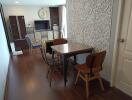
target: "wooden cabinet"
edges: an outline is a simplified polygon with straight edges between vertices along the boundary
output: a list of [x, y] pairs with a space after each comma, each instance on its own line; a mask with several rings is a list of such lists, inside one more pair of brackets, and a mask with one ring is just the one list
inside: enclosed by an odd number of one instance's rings
[[15, 50], [17, 51], [18, 49], [18, 51], [22, 49], [22, 50], [27, 48], [28, 47], [25, 39], [26, 31], [25, 23], [24, 16], [9, 16], [10, 26], [11, 32], [15, 46]]
[[9, 16], [10, 25], [12, 36], [13, 34], [13, 40], [20, 39], [26, 38], [25, 37], [26, 33], [26, 29], [25, 24], [24, 16]]
[[57, 7], [51, 7], [49, 8], [50, 10], [50, 15], [51, 25], [51, 29], [53, 29], [53, 25], [55, 24], [59, 26], [59, 8]]
[[24, 16], [19, 16], [17, 17], [18, 19], [19, 24], [18, 22], [19, 26], [19, 32], [21, 36], [21, 38], [25, 38], [26, 32], [25, 21]]
[[13, 37], [13, 40], [18, 39], [20, 39], [19, 35], [18, 26], [17, 28], [17, 23], [16, 16], [9, 16], [10, 25], [11, 33]]

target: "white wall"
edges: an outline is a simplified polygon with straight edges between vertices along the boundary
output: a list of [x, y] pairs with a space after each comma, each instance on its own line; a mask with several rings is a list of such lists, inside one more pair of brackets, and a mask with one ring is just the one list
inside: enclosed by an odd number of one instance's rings
[[9, 5], [7, 6], [6, 4], [4, 7], [4, 12], [6, 20], [8, 20], [9, 16], [14, 15], [14, 16], [23, 15], [25, 18], [26, 27], [28, 24], [31, 24], [32, 27], [34, 23], [34, 20], [41, 20], [38, 15], [38, 13], [39, 9], [43, 7], [43, 9], [44, 7], [47, 12], [47, 17], [43, 20], [50, 20], [50, 16], [49, 7], [37, 6], [25, 6], [19, 5], [21, 6]]
[[1, 14], [0, 17], [0, 100], [3, 100], [4, 93], [6, 80], [7, 73], [8, 69], [9, 61], [9, 57], [10, 57], [8, 49], [7, 42], [4, 29], [1, 17]]

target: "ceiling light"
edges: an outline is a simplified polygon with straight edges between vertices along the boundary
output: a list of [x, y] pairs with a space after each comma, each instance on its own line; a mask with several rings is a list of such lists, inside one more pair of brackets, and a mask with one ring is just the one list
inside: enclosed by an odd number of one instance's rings
[[16, 4], [20, 3], [18, 2], [20, 1], [15, 1]]

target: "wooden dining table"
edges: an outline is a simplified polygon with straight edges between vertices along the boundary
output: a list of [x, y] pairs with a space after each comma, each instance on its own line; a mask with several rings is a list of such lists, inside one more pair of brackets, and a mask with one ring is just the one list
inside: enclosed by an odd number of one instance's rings
[[69, 42], [65, 44], [51, 46], [52, 50], [52, 59], [54, 59], [54, 52], [56, 52], [60, 54], [62, 58], [63, 66], [64, 71], [63, 69], [64, 74], [63, 72], [64, 76], [64, 84], [66, 87], [67, 79], [67, 75], [68, 63], [67, 59], [72, 56], [74, 57], [75, 64], [76, 62], [76, 55], [86, 53], [92, 53], [93, 49], [93, 47], [88, 45], [86, 45], [79, 43], [73, 42]]

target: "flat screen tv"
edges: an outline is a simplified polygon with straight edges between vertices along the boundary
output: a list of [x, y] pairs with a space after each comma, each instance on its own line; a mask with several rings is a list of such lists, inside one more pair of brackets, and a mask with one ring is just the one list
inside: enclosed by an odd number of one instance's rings
[[35, 30], [46, 30], [50, 29], [50, 25], [49, 20], [38, 20], [34, 21], [35, 26]]

